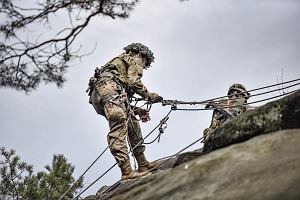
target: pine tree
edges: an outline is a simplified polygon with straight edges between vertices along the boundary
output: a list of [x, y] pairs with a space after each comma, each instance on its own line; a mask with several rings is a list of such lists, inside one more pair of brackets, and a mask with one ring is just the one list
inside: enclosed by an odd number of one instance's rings
[[72, 175], [74, 171], [75, 167], [68, 163], [66, 158], [62, 155], [55, 155], [54, 154], [53, 159], [51, 166], [48, 165], [44, 167], [47, 169], [47, 172], [42, 172], [38, 173], [38, 178], [40, 175], [40, 183], [39, 188], [42, 193], [41, 197], [42, 196], [48, 199], [59, 199], [64, 193], [66, 191], [74, 184], [72, 188], [68, 193], [64, 199], [66, 199], [73, 198], [74, 194], [75, 194], [77, 189], [82, 188], [83, 184], [82, 186], [83, 179], [78, 180], [75, 184], [75, 178]]
[[68, 199], [72, 198], [76, 194], [77, 190], [83, 187], [82, 183], [84, 178], [79, 179], [76, 183], [74, 178], [72, 175], [74, 171], [75, 167], [68, 163], [66, 158], [62, 155], [54, 155], [53, 160], [51, 166], [49, 165], [45, 166], [47, 172], [38, 172], [35, 176], [33, 173], [33, 166], [21, 161], [19, 156], [15, 155], [15, 150], [7, 151], [3, 146], [0, 150], [0, 199], [3, 200], [9, 200], [7, 199], [17, 200], [21, 199], [26, 200], [58, 199], [69, 189], [71, 185], [75, 184], [74, 185], [65, 196], [64, 199]]

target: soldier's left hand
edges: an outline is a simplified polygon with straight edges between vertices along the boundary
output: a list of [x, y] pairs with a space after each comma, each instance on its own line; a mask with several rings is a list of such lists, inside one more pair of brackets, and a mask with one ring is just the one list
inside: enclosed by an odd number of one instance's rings
[[148, 109], [144, 109], [140, 108], [139, 111], [138, 116], [139, 114], [139, 118], [140, 118], [142, 122], [146, 122], [151, 120], [149, 113], [149, 110]]
[[162, 101], [163, 99], [164, 98], [160, 96], [156, 93], [148, 93], [147, 95], [148, 101], [152, 102], [153, 103], [157, 103]]

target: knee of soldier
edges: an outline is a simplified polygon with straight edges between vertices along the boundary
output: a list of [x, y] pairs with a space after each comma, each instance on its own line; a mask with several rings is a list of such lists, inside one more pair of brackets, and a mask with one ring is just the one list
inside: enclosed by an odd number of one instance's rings
[[122, 153], [125, 149], [125, 152], [127, 147], [126, 145], [126, 141], [122, 142], [118, 139], [114, 140], [113, 140], [108, 143], [110, 143], [109, 146], [111, 152], [114, 153], [122, 154], [121, 151]]
[[112, 142], [109, 146], [111, 153], [115, 156], [119, 157], [119, 160], [122, 160], [122, 157], [125, 161], [127, 159], [128, 155], [128, 150], [127, 146], [126, 141], [118, 140], [118, 139], [114, 141], [112, 141]]

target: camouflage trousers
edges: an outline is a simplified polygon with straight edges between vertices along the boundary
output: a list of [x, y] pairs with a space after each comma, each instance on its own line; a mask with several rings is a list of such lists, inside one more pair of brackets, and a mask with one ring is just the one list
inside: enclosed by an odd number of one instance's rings
[[119, 84], [112, 80], [107, 80], [97, 84], [95, 89], [99, 97], [99, 102], [94, 102], [93, 104], [97, 103], [97, 106], [100, 107], [103, 112], [98, 113], [102, 115], [108, 120], [110, 130], [107, 136], [107, 139], [111, 153], [115, 158], [119, 166], [129, 159], [129, 151], [127, 145], [127, 140], [130, 147], [134, 148], [133, 153], [135, 156], [144, 153], [146, 147], [140, 143], [143, 139], [140, 126], [138, 121], [135, 116], [131, 115], [129, 117], [128, 113], [130, 112], [128, 99], [126, 93], [123, 92], [122, 88]]

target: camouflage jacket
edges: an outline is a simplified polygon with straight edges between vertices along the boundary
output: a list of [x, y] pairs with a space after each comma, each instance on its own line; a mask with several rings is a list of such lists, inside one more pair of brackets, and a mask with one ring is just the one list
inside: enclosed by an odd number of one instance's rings
[[148, 93], [146, 86], [142, 83], [141, 79], [143, 75], [144, 64], [142, 62], [140, 58], [134, 55], [123, 53], [109, 62], [100, 69], [101, 73], [108, 72], [114, 74], [114, 77], [120, 84], [124, 86], [128, 93], [130, 90], [131, 96], [135, 93], [143, 97], [146, 97]]
[[[245, 105], [244, 104], [244, 100], [240, 99], [223, 99], [216, 102], [217, 107], [218, 107], [228, 113], [232, 116], [232, 118], [237, 116], [246, 111], [250, 109], [249, 106]], [[211, 121], [210, 127], [204, 130], [204, 137], [205, 137], [212, 132], [217, 128], [223, 124], [230, 119], [229, 117], [225, 115], [217, 109], [214, 109]]]

